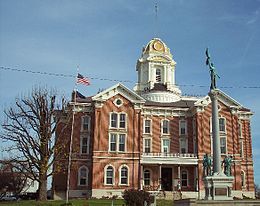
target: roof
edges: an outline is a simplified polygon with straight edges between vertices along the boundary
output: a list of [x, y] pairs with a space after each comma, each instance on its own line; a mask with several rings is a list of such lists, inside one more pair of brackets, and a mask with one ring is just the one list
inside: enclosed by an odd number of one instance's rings
[[184, 108], [189, 108], [194, 106], [195, 101], [193, 100], [179, 100], [181, 101], [167, 103], [155, 102], [151, 101], [147, 101], [145, 102], [145, 106], [150, 106], [165, 107], [169, 107]]

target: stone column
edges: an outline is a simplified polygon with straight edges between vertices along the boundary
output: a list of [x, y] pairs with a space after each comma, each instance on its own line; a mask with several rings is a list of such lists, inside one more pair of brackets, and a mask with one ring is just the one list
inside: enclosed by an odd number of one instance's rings
[[144, 182], [143, 177], [144, 173], [143, 166], [142, 164], [141, 167], [141, 172], [140, 185], [140, 189], [143, 190], [143, 182], [144, 184], [143, 180]]
[[216, 90], [211, 90], [209, 93], [212, 103], [212, 126], [213, 152], [213, 174], [218, 174], [222, 172], [221, 167], [221, 155], [220, 147], [219, 128], [219, 123], [218, 108], [218, 104], [217, 99], [218, 91]]

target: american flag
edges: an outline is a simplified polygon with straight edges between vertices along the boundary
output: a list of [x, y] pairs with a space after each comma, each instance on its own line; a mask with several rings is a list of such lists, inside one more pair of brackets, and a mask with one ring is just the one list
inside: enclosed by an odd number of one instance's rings
[[87, 78], [82, 75], [78, 73], [77, 78], [77, 83], [80, 84], [86, 85], [86, 86], [90, 85], [90, 83], [88, 79], [89, 78]]

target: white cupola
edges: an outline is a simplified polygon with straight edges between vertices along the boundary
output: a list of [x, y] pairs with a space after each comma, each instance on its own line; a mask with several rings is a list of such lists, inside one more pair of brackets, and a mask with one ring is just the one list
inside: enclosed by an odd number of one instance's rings
[[141, 58], [137, 62], [136, 69], [138, 73], [138, 81], [134, 89], [137, 93], [146, 99], [151, 101], [160, 102], [174, 102], [180, 100], [181, 90], [175, 85], [175, 69], [176, 63], [173, 59], [170, 50], [167, 46], [162, 40], [158, 38], [154, 38], [144, 47], [142, 53]]

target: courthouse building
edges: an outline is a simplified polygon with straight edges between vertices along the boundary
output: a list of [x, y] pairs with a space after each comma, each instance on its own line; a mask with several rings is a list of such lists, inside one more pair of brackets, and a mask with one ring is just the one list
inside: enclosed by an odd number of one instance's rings
[[[73, 137], [72, 164], [70, 176], [70, 197], [98, 197], [116, 195], [121, 196], [123, 190], [133, 188], [151, 191], [165, 191], [167, 196], [171, 196], [177, 189], [178, 182], [180, 184], [183, 197], [196, 197], [203, 198], [205, 194], [203, 179], [203, 168], [202, 161], [205, 154], [212, 155], [211, 102], [207, 93], [204, 97], [190, 96], [184, 96], [175, 81], [176, 63], [167, 45], [160, 38], [154, 38], [143, 48], [141, 57], [137, 62], [136, 68], [138, 79], [133, 90], [119, 83], [91, 97], [85, 97], [78, 92], [76, 96], [76, 102], [72, 99], [68, 107], [75, 105], [75, 120], [73, 130]], [[245, 196], [254, 197], [254, 181], [252, 151], [252, 142], [250, 122], [251, 111], [222, 91], [218, 90], [220, 140], [221, 155], [223, 159], [227, 154], [233, 158], [232, 169], [232, 176], [234, 176], [232, 195], [239, 197]], [[65, 197], [67, 177], [67, 172], [57, 172], [53, 177], [53, 192], [56, 199]], [[62, 131], [65, 123], [61, 122], [57, 130], [57, 134], [65, 131], [64, 135], [56, 135], [63, 139], [71, 139], [71, 125]], [[64, 165], [68, 164], [67, 158], [59, 161], [64, 161]]]

